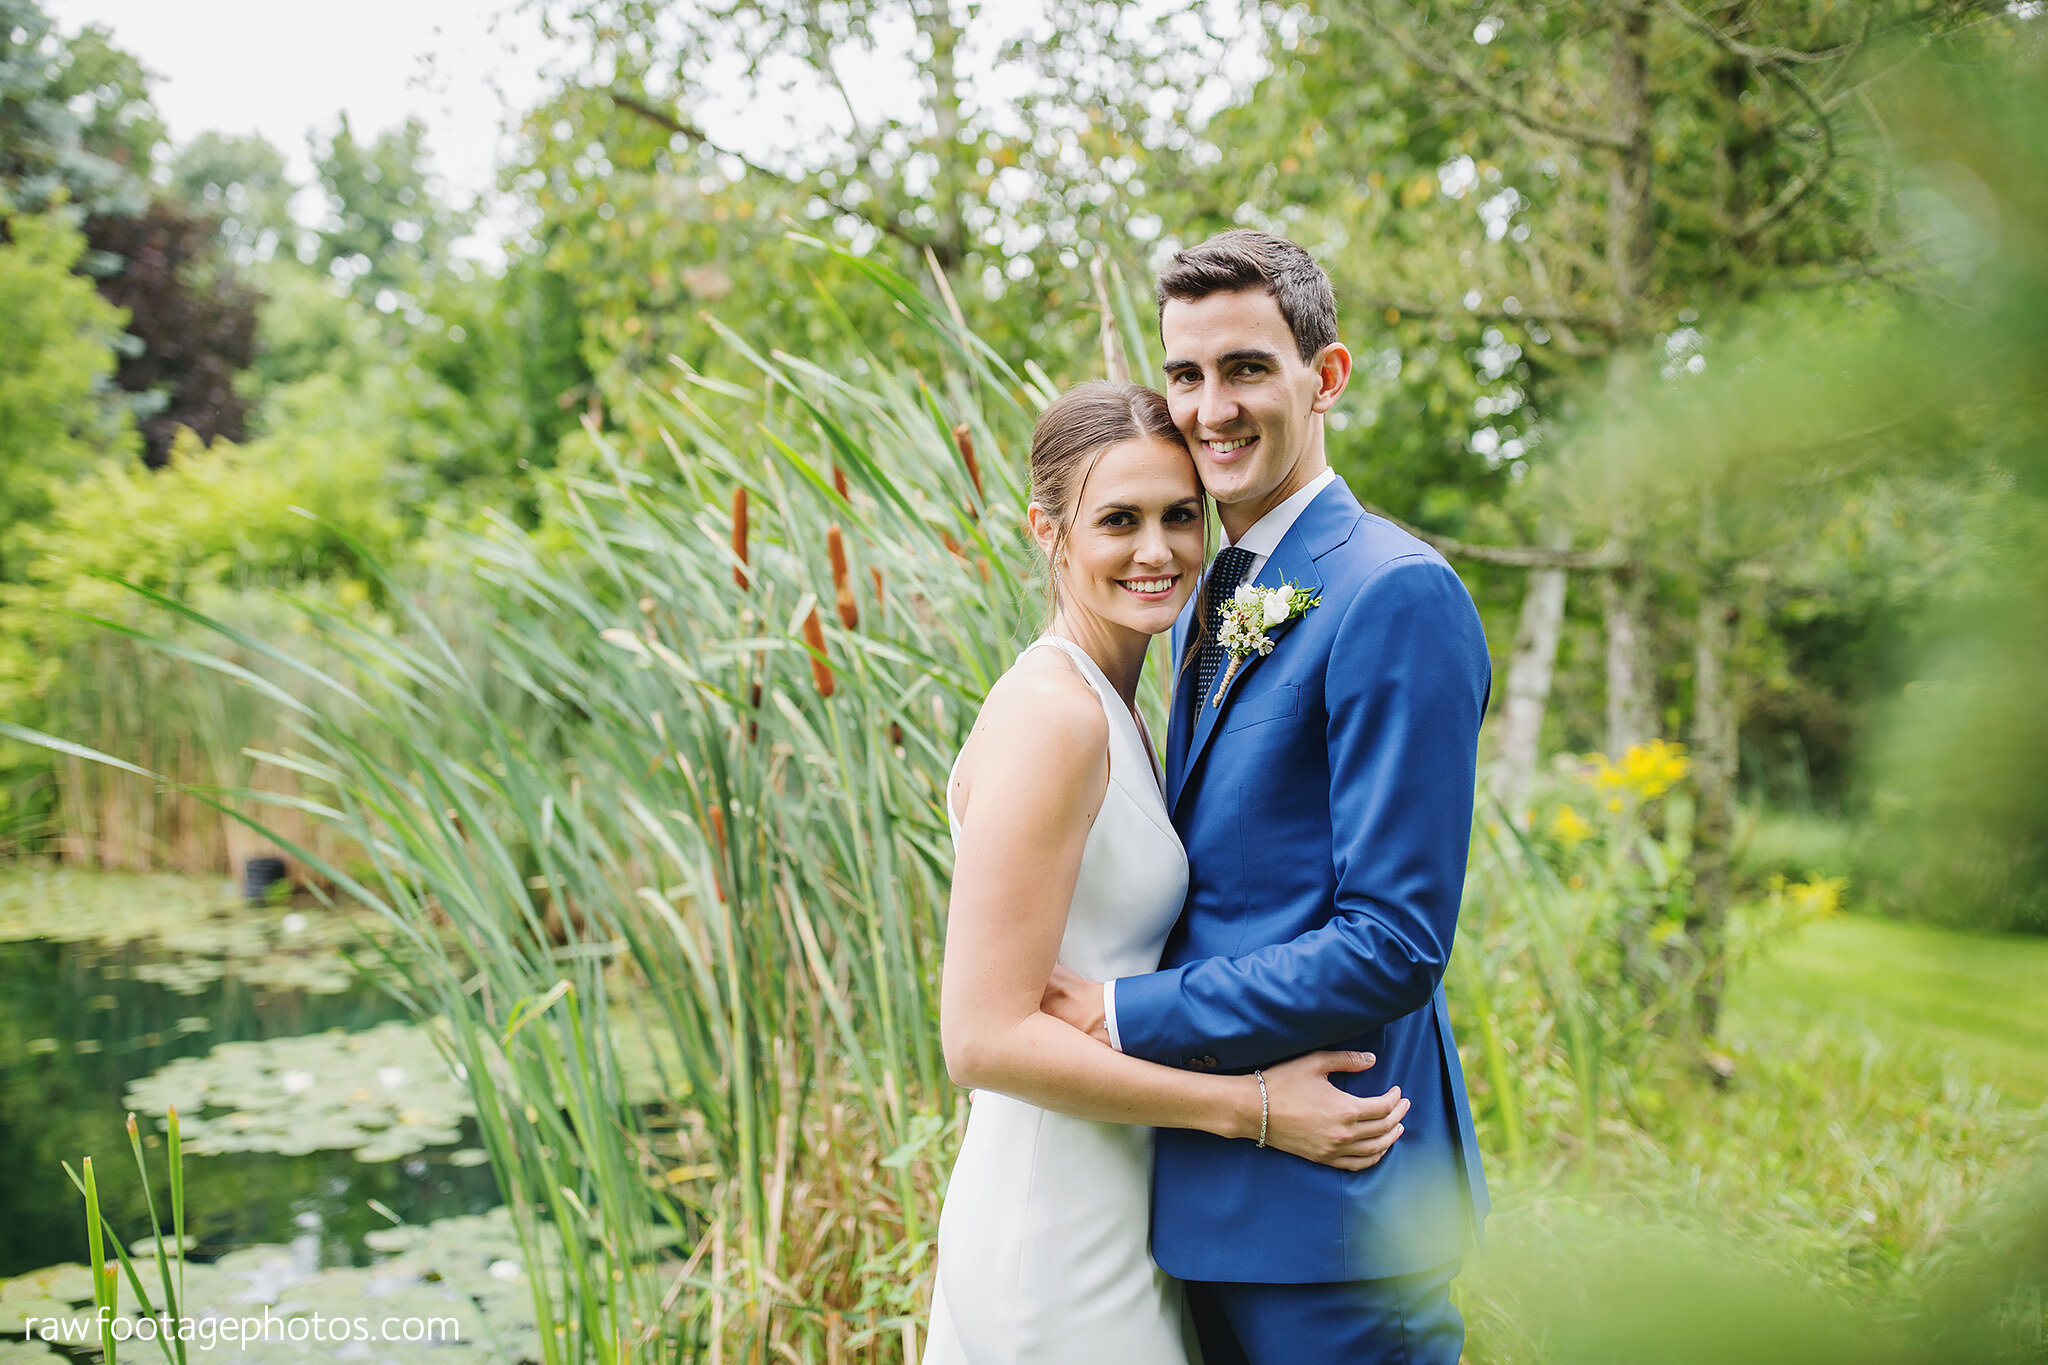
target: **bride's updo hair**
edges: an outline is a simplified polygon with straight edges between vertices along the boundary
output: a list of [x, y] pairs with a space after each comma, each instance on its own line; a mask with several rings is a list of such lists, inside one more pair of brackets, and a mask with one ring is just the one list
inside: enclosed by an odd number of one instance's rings
[[1095, 380], [1069, 389], [1041, 414], [1034, 429], [1030, 457], [1030, 501], [1052, 521], [1056, 531], [1047, 564], [1049, 612], [1058, 612], [1057, 568], [1087, 477], [1105, 449], [1126, 441], [1149, 437], [1184, 445], [1184, 438], [1173, 422], [1166, 397], [1146, 386]]

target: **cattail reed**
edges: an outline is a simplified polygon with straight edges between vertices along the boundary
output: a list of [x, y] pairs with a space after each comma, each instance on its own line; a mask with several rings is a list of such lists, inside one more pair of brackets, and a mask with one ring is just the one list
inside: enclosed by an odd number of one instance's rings
[[726, 823], [723, 810], [715, 805], [707, 809], [707, 817], [718, 860], [718, 865], [715, 872], [715, 887], [719, 901], [723, 902], [727, 899], [724, 887], [726, 873], [727, 847]]
[[836, 462], [832, 468], [834, 486], [841, 499], [850, 501], [849, 483], [843, 470]]
[[733, 571], [735, 584], [744, 592], [750, 584], [746, 568], [748, 561], [748, 495], [744, 486], [734, 489], [732, 504], [732, 551], [737, 562]]
[[874, 598], [878, 615], [885, 615], [886, 605], [883, 574], [879, 566], [871, 565], [870, 571], [874, 592]]
[[985, 503], [986, 499], [983, 482], [968, 424], [960, 423], [953, 428], [952, 434], [975, 490], [977, 505]]
[[965, 550], [961, 542], [947, 529], [942, 528], [941, 532], [943, 544], [950, 553], [964, 562], [968, 559]]
[[803, 629], [804, 640], [812, 652], [811, 663], [815, 688], [821, 697], [831, 698], [837, 688], [833, 672], [825, 657], [826, 642], [815, 603], [805, 618]]
[[850, 631], [859, 629], [859, 616], [842, 528], [835, 524], [828, 528], [827, 539], [838, 614], [844, 627]]

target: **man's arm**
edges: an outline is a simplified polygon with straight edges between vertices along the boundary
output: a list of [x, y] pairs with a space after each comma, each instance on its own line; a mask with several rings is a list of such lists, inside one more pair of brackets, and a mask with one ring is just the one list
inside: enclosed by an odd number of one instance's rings
[[1453, 942], [1468, 852], [1479, 727], [1490, 683], [1490, 666], [1476, 610], [1457, 575], [1434, 557], [1418, 555], [1391, 561], [1358, 594], [1340, 625], [1326, 680], [1336, 892], [1333, 918], [1319, 928], [1235, 958], [1210, 958], [1152, 974], [1117, 979], [1114, 996], [1119, 1042], [1132, 1055], [1172, 1065], [1209, 1057], [1225, 1071], [1261, 1065], [1364, 1033], [1413, 1012], [1429, 1000], [1444, 974]]

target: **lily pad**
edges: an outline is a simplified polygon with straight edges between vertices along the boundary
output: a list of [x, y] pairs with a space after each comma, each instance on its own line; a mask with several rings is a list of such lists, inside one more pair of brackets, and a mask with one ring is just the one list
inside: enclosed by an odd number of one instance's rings
[[139, 1111], [163, 1115], [173, 1103], [179, 1108], [184, 1145], [195, 1154], [247, 1151], [301, 1154], [317, 1150], [348, 1149], [365, 1162], [387, 1161], [460, 1140], [462, 1122], [474, 1112], [466, 1086], [450, 1070], [425, 1026], [394, 1020], [355, 1034], [339, 1031], [263, 1041], [222, 1043], [203, 1057], [180, 1059], [128, 1087], [125, 1103]]
[[69, 1303], [76, 1303], [90, 1299], [93, 1293], [92, 1276], [89, 1267], [76, 1263], [63, 1263], [20, 1275], [0, 1283], [0, 1304], [22, 1299], [54, 1299]]
[[165, 875], [143, 875], [37, 868], [0, 875], [0, 941], [42, 940], [97, 943], [110, 948], [138, 942], [159, 949], [166, 959], [136, 965], [130, 975], [192, 996], [228, 975], [263, 989], [329, 994], [349, 989], [359, 979], [339, 949], [359, 941], [362, 930], [383, 928], [375, 916], [362, 911], [324, 910], [313, 914], [247, 905], [225, 882]]
[[58, 1299], [26, 1297], [0, 1302], [0, 1335], [21, 1335], [28, 1331], [29, 1322], [56, 1317], [64, 1317], [72, 1314], [73, 1306]]
[[[373, 1246], [385, 1255], [369, 1267], [312, 1268], [294, 1247], [269, 1245], [239, 1249], [209, 1265], [187, 1264], [183, 1315], [194, 1321], [187, 1358], [205, 1365], [282, 1365], [286, 1362], [346, 1360], [375, 1365], [505, 1365], [541, 1356], [529, 1284], [510, 1217], [503, 1209], [419, 1226], [403, 1226], [372, 1234]], [[55, 1298], [34, 1298], [18, 1285], [70, 1288], [84, 1268], [62, 1265], [11, 1281], [0, 1291], [7, 1309], [33, 1304], [68, 1322], [59, 1332], [83, 1348], [98, 1342], [91, 1315]], [[453, 1339], [419, 1342], [368, 1340], [363, 1334], [381, 1331], [386, 1319], [453, 1325]], [[60, 1357], [34, 1339], [0, 1342], [0, 1365], [39, 1365]], [[241, 1341], [239, 1323], [268, 1317], [273, 1325], [268, 1339]], [[326, 1332], [345, 1331], [354, 1339], [309, 1339], [316, 1314]], [[144, 1341], [127, 1349], [155, 1354]], [[290, 1340], [293, 1323], [307, 1339]]]

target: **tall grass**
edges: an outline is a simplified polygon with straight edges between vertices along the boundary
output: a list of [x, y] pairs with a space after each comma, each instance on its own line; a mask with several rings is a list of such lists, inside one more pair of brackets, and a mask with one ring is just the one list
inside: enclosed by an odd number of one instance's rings
[[[98, 750], [119, 753], [148, 772], [127, 772], [72, 753], [54, 762], [40, 819], [4, 832], [0, 851], [58, 856], [68, 863], [114, 869], [208, 875], [234, 872], [251, 855], [272, 850], [270, 838], [229, 818], [197, 794], [258, 787], [296, 792], [296, 778], [252, 761], [249, 750], [272, 747], [285, 733], [282, 709], [265, 690], [222, 685], [221, 671], [185, 656], [196, 645], [219, 645], [218, 637], [188, 629], [174, 638], [137, 638], [163, 624], [146, 613], [127, 610], [78, 622], [58, 636], [52, 683], [39, 701], [45, 727]], [[208, 615], [257, 638], [288, 639], [303, 623], [302, 608], [271, 593], [220, 589], [203, 603]], [[276, 822], [288, 837], [334, 856], [344, 847], [315, 821], [280, 811]], [[216, 662], [262, 671], [265, 662], [252, 651], [233, 646], [216, 651]]]

